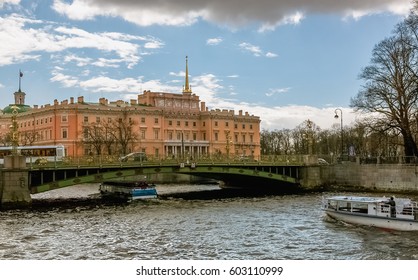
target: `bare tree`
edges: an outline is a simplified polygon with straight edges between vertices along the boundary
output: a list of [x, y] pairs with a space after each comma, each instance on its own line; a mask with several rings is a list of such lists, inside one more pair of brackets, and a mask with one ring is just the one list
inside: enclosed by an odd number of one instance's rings
[[111, 127], [110, 127], [117, 145], [120, 147], [120, 153], [126, 155], [129, 151], [129, 146], [131, 146], [131, 151], [134, 147], [135, 143], [138, 139], [138, 134], [134, 130], [135, 121], [128, 117], [126, 110], [119, 119], [113, 120]]
[[413, 156], [418, 155], [418, 151], [411, 130], [411, 116], [414, 116], [416, 112], [417, 90], [417, 83], [415, 65], [417, 58], [417, 52], [409, 45], [405, 43], [405, 38], [406, 34], [397, 29], [394, 35], [384, 40], [376, 45], [372, 53], [371, 64], [363, 69], [360, 76], [366, 83], [359, 92], [356, 97], [352, 98], [350, 106], [356, 110], [368, 113], [374, 113], [374, 125], [387, 130], [395, 129], [399, 131], [403, 137], [404, 150], [405, 156]]
[[88, 124], [85, 124], [83, 128], [83, 137], [82, 144], [87, 145], [92, 146], [94, 150], [96, 155], [101, 155], [102, 153], [103, 148], [104, 144], [104, 137], [103, 128], [100, 123], [92, 123]]
[[39, 136], [39, 131], [36, 131], [35, 129], [31, 131], [28, 131], [22, 132], [22, 137], [21, 139], [22, 143], [20, 143], [24, 146], [30, 146], [34, 144], [35, 142], [39, 140], [40, 134]]

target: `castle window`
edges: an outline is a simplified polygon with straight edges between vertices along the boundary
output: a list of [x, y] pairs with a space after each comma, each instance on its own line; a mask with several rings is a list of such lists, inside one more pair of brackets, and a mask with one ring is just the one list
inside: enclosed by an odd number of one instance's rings
[[68, 132], [67, 128], [63, 128], [62, 131], [62, 139], [67, 139], [68, 137]]

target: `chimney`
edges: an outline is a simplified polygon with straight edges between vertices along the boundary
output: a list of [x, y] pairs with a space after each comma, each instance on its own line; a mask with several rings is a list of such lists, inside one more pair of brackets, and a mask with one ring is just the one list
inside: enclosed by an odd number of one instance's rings
[[201, 109], [199, 110], [204, 111], [205, 111], [205, 106], [206, 106], [205, 102], [201, 102]]
[[58, 105], [58, 100], [56, 99], [54, 99], [54, 105]]
[[243, 111], [241, 110], [239, 110], [239, 116], [242, 116]]
[[70, 97], [70, 104], [74, 104], [74, 97]]
[[78, 103], [84, 103], [84, 97], [83, 96], [79, 96], [77, 100]]

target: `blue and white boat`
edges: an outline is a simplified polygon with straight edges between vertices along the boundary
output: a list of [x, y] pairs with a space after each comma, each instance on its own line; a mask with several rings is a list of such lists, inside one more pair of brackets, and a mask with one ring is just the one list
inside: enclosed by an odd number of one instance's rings
[[154, 184], [149, 184], [144, 181], [105, 181], [100, 185], [99, 189], [100, 193], [103, 198], [116, 199], [120, 199], [129, 201], [141, 199], [150, 199], [157, 198], [158, 195]]
[[418, 207], [416, 202], [406, 198], [369, 197], [349, 196], [332, 196], [324, 198], [323, 197], [322, 208], [328, 216], [347, 223], [381, 228], [402, 231], [418, 231]]

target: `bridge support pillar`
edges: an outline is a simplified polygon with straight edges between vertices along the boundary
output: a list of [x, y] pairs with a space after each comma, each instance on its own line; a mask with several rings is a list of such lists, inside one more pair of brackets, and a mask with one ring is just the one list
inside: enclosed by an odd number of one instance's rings
[[31, 206], [32, 201], [28, 185], [28, 171], [26, 167], [26, 157], [19, 155], [13, 155], [4, 157], [4, 168], [0, 172], [0, 209], [11, 209], [26, 208]]

